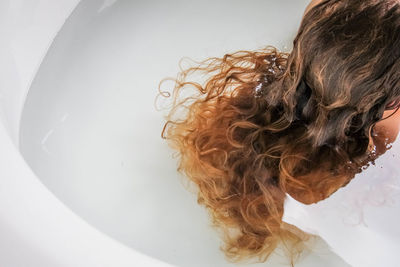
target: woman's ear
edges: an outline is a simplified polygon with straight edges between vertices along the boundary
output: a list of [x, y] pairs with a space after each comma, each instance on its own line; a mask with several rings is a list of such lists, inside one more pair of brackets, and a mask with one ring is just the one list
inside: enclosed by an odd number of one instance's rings
[[400, 129], [400, 113], [399, 108], [395, 110], [387, 110], [383, 112], [382, 120], [378, 121], [374, 126], [373, 132], [374, 132], [373, 136], [370, 136], [370, 141], [369, 145], [370, 151], [374, 148], [377, 155], [380, 155], [386, 152], [390, 148], [390, 144], [392, 144], [396, 139]]

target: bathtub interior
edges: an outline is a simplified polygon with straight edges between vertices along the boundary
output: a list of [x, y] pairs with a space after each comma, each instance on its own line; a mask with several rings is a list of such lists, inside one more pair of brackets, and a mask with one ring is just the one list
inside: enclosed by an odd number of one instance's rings
[[[225, 260], [219, 248], [221, 242], [216, 230], [210, 227], [210, 219], [205, 209], [196, 202], [195, 188], [187, 189], [184, 178], [176, 172], [176, 161], [172, 156], [172, 152], [160, 137], [164, 112], [155, 110], [154, 104], [158, 83], [162, 78], [169, 76], [174, 77], [179, 70], [178, 62], [184, 55], [197, 60], [212, 56], [220, 56], [226, 53], [242, 49], [256, 49], [268, 44], [289, 51], [307, 1], [258, 0], [249, 2], [227, 0], [219, 1], [144, 1], [112, 0], [106, 1], [82, 0], [68, 19], [54, 41], [40, 67], [29, 91], [24, 107], [20, 125], [20, 151], [28, 164], [43, 183], [64, 203], [73, 211], [89, 223], [109, 236], [134, 249], [166, 262], [180, 266], [234, 266]], [[341, 259], [320, 239], [313, 251], [302, 259], [298, 266], [349, 266]], [[258, 266], [286, 266], [287, 262], [283, 256], [275, 255], [271, 260]]]

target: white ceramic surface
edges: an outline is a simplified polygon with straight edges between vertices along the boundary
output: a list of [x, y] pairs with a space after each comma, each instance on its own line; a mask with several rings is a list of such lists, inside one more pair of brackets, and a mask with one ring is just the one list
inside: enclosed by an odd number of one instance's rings
[[36, 1], [26, 0], [1, 0], [0, 5], [0, 142], [0, 262], [0, 266], [11, 267], [18, 267], [22, 266], [39, 267], [73, 266], [80, 267], [97, 266], [101, 267], [112, 266], [167, 266], [167, 265], [127, 247], [103, 234], [80, 218], [62, 203], [48, 190], [27, 165], [16, 147], [18, 140], [19, 123], [24, 100], [32, 80], [47, 50], [56, 34], [79, 1], [75, 0], [40, 0]]
[[[179, 266], [234, 266], [227, 262], [219, 250], [220, 240], [216, 231], [209, 226], [209, 218], [205, 210], [197, 204], [195, 194], [186, 190], [180, 181], [181, 177], [176, 172], [176, 163], [164, 141], [160, 137], [163, 122], [162, 113], [155, 110], [154, 105], [158, 82], [166, 76], [175, 76], [178, 71], [178, 62], [184, 55], [198, 60], [211, 56], [222, 56], [226, 53], [242, 49], [257, 49], [269, 43], [289, 52], [303, 12], [308, 1], [259, 0], [251, 1], [181, 1], [177, 0], [165, 1], [106, 1], [84, 0], [77, 7], [56, 38], [41, 66], [29, 92], [22, 117], [20, 133], [21, 152], [37, 176], [57, 197], [77, 214], [96, 228], [122, 243], [159, 260]], [[320, 241], [320, 247], [313, 253], [305, 257], [298, 266], [348, 266]], [[276, 256], [269, 262], [256, 266], [284, 266], [285, 258]]]

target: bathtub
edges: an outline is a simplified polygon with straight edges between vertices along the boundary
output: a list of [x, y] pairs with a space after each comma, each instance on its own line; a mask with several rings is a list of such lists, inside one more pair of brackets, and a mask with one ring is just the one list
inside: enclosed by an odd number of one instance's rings
[[1, 113], [0, 136], [1, 149], [0, 156], [1, 185], [0, 204], [1, 209], [0, 230], [1, 235], [0, 266], [168, 266], [167, 264], [125, 246], [109, 237], [90, 225], [74, 213], [53, 194], [46, 187], [32, 171], [25, 161], [18, 149], [19, 123], [26, 95], [33, 79], [54, 37], [78, 3], [76, 0], [46, 1], [5, 1], [0, 2], [1, 52]]
[[[166, 76], [174, 77], [179, 70], [178, 61], [184, 55], [198, 60], [211, 56], [218, 56], [240, 49], [257, 49], [268, 43], [288, 52], [308, 1], [254, 1], [245, 7], [242, 1], [175, 1], [61, 0], [55, 1], [5, 0], [0, 3], [1, 50], [0, 122], [0, 169], [1, 173], [0, 216], [0, 266], [113, 266], [235, 266], [225, 260], [219, 248], [221, 244], [216, 231], [210, 227], [209, 217], [203, 207], [197, 205], [195, 191], [185, 187], [184, 179], [176, 173], [176, 162], [167, 146], [160, 137], [163, 123], [162, 113], [154, 109], [153, 103], [158, 82]], [[319, 248], [304, 257], [297, 266], [348, 266], [342, 259], [330, 251], [327, 245], [321, 240]], [[268, 262], [255, 266], [286, 266], [285, 257], [276, 255]], [[279, 25], [283, 11], [292, 14], [291, 19]]]

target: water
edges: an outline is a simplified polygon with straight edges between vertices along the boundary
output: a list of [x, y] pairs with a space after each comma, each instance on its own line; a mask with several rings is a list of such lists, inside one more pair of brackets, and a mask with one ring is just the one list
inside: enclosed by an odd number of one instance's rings
[[[226, 53], [242, 49], [257, 49], [269, 43], [289, 52], [303, 12], [308, 1], [257, 0], [249, 2], [228, 0], [216, 1], [107, 1], [84, 0], [79, 5], [60, 32], [43, 62], [27, 98], [21, 122], [20, 149], [27, 162], [45, 185], [62, 201], [85, 220], [108, 235], [133, 248], [169, 263], [187, 267], [202, 266], [235, 266], [228, 263], [219, 249], [220, 241], [216, 231], [210, 227], [210, 221], [207, 212], [197, 204], [195, 193], [186, 190], [176, 170], [176, 160], [172, 158], [172, 152], [160, 136], [163, 124], [163, 113], [155, 110], [154, 102], [159, 81], [168, 76], [174, 77], [179, 70], [178, 61], [185, 56], [198, 60], [211, 56], [222, 56]], [[320, 239], [316, 252], [306, 256], [298, 266], [338, 266], [343, 267], [348, 266], [327, 248]], [[256, 266], [284, 266], [285, 258], [276, 256], [267, 264], [261, 264]], [[284, 12], [287, 19], [279, 26]]]

